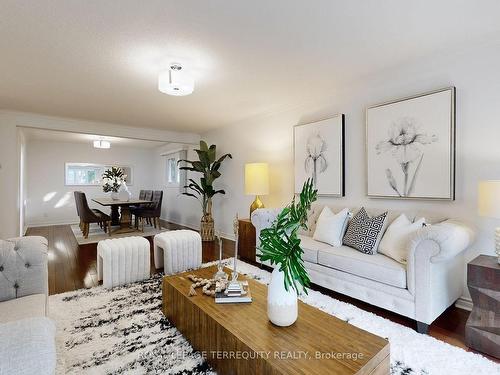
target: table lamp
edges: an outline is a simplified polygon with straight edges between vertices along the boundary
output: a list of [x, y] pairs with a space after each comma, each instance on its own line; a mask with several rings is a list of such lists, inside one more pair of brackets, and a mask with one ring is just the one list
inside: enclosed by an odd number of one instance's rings
[[255, 195], [255, 199], [250, 207], [250, 218], [253, 211], [259, 208], [263, 208], [264, 206], [259, 196], [265, 195], [269, 194], [269, 188], [268, 163], [249, 163], [245, 165], [245, 195]]
[[[500, 219], [500, 180], [493, 180], [489, 181], [480, 181], [478, 189], [478, 207], [479, 215], [493, 218]], [[499, 257], [498, 261], [500, 264], [500, 227], [497, 227], [495, 231], [495, 250], [498, 257]]]

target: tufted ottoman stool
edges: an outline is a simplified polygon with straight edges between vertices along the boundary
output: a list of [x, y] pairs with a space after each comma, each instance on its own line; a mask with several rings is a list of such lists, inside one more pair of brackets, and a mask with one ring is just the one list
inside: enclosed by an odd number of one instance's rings
[[97, 264], [98, 280], [103, 280], [103, 287], [109, 288], [146, 279], [150, 277], [150, 244], [148, 240], [142, 237], [129, 237], [99, 241], [97, 248]]
[[202, 245], [200, 233], [190, 230], [176, 230], [157, 234], [154, 238], [154, 263], [156, 268], [164, 267], [164, 273], [169, 275], [185, 271], [189, 269], [198, 268], [201, 266], [202, 256]]

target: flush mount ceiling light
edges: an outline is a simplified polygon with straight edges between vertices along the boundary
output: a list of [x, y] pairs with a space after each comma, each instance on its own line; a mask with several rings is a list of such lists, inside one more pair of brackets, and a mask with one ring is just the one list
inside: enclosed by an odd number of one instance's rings
[[164, 71], [160, 72], [158, 82], [158, 88], [160, 92], [170, 95], [177, 96], [184, 96], [188, 95], [192, 93], [194, 89], [194, 81], [179, 63], [171, 63], [169, 69]]
[[94, 148], [105, 149], [109, 149], [110, 147], [111, 146], [109, 141], [106, 141], [101, 139], [99, 140], [94, 140], [93, 142], [93, 146]]

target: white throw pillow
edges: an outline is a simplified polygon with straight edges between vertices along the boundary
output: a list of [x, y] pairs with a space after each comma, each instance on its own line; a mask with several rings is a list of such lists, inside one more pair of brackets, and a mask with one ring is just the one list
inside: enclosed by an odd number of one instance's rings
[[378, 252], [391, 258], [402, 264], [406, 264], [408, 254], [407, 253], [407, 246], [410, 235], [417, 231], [425, 225], [425, 218], [421, 218], [412, 223], [406, 216], [405, 214], [401, 214], [398, 218], [393, 221], [387, 229], [379, 245]]
[[348, 209], [346, 208], [342, 210], [337, 214], [333, 213], [329, 207], [325, 206], [320, 214], [316, 224], [316, 228], [313, 237], [314, 240], [330, 244], [331, 246], [338, 247], [342, 245], [342, 239], [345, 233], [350, 213]]

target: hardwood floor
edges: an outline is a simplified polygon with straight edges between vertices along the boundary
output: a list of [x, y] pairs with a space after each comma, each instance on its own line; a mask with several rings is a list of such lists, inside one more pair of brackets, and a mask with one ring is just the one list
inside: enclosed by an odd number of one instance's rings
[[[57, 226], [29, 227], [25, 235], [39, 235], [47, 238], [49, 245], [49, 294], [56, 294], [83, 288], [88, 288], [98, 285], [96, 265], [96, 244], [91, 244], [79, 246], [69, 225], [55, 225]], [[465, 331], [465, 325], [469, 312], [452, 306], [447, 310], [430, 326], [429, 335], [453, 345], [469, 350], [465, 345], [464, 337]], [[336, 299], [352, 304], [360, 308], [414, 329], [415, 321], [337, 293], [318, 286], [313, 286], [313, 288]], [[203, 242], [203, 263], [218, 259], [218, 242]], [[223, 253], [224, 257], [234, 256], [234, 241], [223, 239]], [[162, 221], [162, 226], [169, 229], [182, 229], [178, 225]], [[151, 272], [156, 274], [157, 270], [153, 263], [153, 256], [151, 252]], [[152, 237], [148, 237], [150, 242], [152, 251]], [[497, 362], [494, 358], [488, 357]]]

